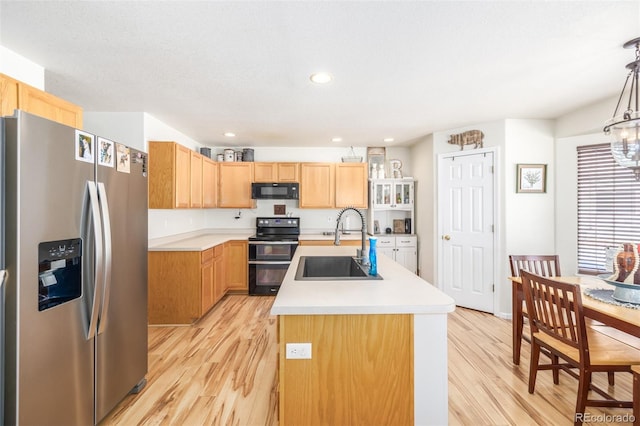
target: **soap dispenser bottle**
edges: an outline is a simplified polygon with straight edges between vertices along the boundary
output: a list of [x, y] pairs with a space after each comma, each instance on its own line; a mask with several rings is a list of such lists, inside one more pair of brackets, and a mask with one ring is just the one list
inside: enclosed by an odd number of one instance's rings
[[376, 252], [377, 238], [375, 237], [370, 237], [369, 240], [370, 247], [369, 248], [369, 260], [370, 266], [369, 271], [369, 275], [376, 276], [377, 274], [377, 256]]

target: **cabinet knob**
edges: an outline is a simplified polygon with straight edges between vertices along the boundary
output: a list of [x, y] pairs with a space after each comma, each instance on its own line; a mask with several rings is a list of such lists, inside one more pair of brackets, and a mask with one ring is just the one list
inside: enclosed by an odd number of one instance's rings
[[445, 235], [441, 238], [444, 240], [449, 241], [451, 239], [450, 235]]

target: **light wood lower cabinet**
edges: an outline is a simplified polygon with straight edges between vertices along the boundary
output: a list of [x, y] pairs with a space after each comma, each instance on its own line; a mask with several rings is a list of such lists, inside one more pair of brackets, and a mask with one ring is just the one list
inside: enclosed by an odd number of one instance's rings
[[[279, 424], [283, 426], [294, 425], [345, 425], [357, 423], [364, 425], [414, 425], [414, 402], [413, 315], [282, 315], [278, 317], [279, 353]], [[287, 343], [311, 343], [312, 359], [286, 359], [286, 347]]]
[[229, 241], [224, 244], [225, 274], [225, 279], [226, 291], [237, 293], [248, 293], [248, 241]]
[[214, 274], [213, 281], [214, 291], [213, 289], [214, 297], [214, 304], [218, 302], [226, 294], [225, 273], [225, 265], [224, 252], [223, 245], [219, 245], [214, 248], [214, 257], [213, 261], [214, 267], [213, 272]]
[[223, 245], [219, 245], [203, 251], [152, 251], [148, 253], [148, 308], [149, 324], [190, 324], [196, 321], [208, 312], [224, 295], [224, 272]]
[[211, 248], [201, 252], [201, 307], [200, 316], [204, 315], [213, 305], [215, 303], [214, 298], [214, 268], [213, 255], [214, 249]]

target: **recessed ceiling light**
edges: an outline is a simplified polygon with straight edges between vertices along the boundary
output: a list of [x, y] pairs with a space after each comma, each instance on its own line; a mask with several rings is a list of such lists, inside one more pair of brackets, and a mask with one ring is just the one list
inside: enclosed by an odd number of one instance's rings
[[236, 135], [235, 133], [231, 132], [225, 132], [224, 135], [226, 137], [235, 137]]
[[313, 82], [319, 84], [324, 84], [328, 83], [333, 80], [331, 79], [333, 78], [330, 73], [324, 72], [319, 72], [311, 74], [310, 79]]
[[333, 142], [342, 142], [343, 139], [340, 137], [335, 137], [330, 140]]
[[394, 138], [387, 138], [383, 139], [383, 142], [393, 142], [394, 140]]

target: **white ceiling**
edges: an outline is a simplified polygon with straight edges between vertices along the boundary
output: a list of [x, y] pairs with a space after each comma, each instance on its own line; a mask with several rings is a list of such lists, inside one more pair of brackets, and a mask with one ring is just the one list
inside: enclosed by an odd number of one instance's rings
[[[216, 146], [326, 146], [337, 135], [345, 140], [338, 146], [394, 146], [435, 131], [506, 118], [555, 118], [579, 107], [619, 94], [627, 72], [624, 66], [634, 59], [633, 51], [620, 47], [628, 40], [640, 36], [640, 1], [435, 1], [413, 2], [385, 1], [293, 1], [225, 2], [203, 1], [92, 1], [0, 1], [0, 44], [44, 67], [46, 90], [78, 104], [88, 111], [145, 111], [197, 141]], [[310, 73], [320, 70], [332, 72], [335, 81], [321, 87], [308, 81]], [[233, 143], [222, 135], [227, 130], [238, 134]], [[383, 144], [384, 137], [395, 137], [395, 144]]]

